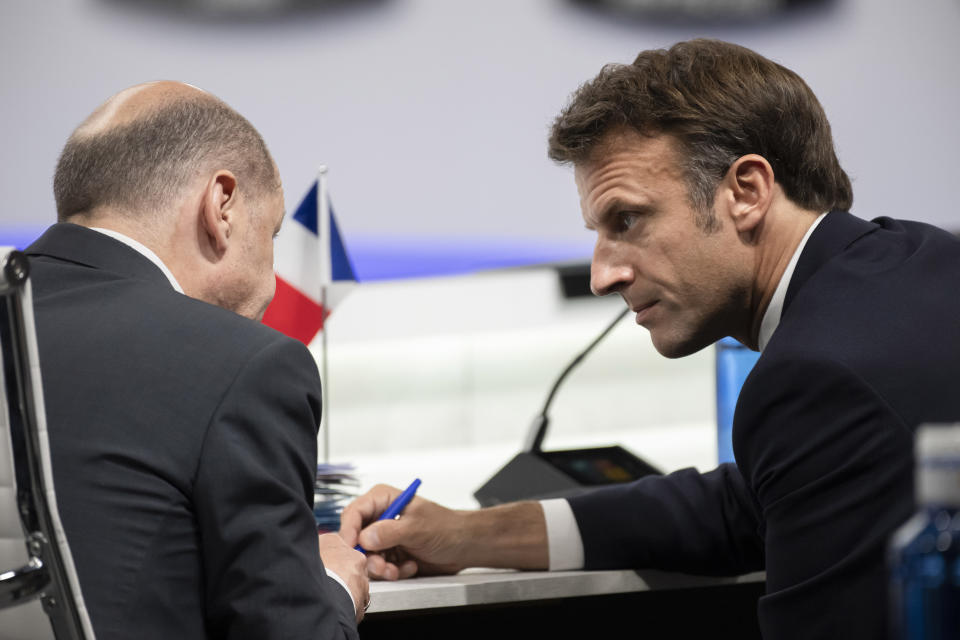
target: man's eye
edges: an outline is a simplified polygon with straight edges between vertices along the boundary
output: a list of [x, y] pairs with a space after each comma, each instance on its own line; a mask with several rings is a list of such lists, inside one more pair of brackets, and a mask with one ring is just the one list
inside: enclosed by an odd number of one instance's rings
[[625, 232], [632, 229], [640, 218], [640, 214], [632, 212], [622, 212], [617, 215], [617, 228], [620, 233]]

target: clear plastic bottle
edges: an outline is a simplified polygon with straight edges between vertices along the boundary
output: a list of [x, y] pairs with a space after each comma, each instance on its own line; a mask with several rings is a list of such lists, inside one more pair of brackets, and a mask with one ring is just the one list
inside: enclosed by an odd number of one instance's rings
[[897, 640], [960, 640], [960, 425], [923, 426], [917, 431], [915, 448], [918, 512], [895, 532], [888, 551], [888, 562], [890, 573], [891, 637]]

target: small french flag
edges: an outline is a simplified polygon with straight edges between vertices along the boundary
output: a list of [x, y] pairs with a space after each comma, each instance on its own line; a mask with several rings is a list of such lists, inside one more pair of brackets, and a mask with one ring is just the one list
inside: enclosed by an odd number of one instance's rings
[[285, 221], [275, 242], [274, 253], [274, 266], [276, 274], [276, 293], [263, 318], [265, 324], [308, 345], [323, 327], [325, 319], [356, 283], [355, 273], [339, 232], [326, 189], [326, 168], [321, 168], [319, 176], [301, 202], [292, 217]]

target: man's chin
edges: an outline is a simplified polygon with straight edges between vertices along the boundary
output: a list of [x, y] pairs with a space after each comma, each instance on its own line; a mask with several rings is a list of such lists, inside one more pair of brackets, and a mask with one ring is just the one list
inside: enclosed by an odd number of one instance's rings
[[658, 353], [667, 358], [674, 359], [685, 357], [693, 354], [712, 344], [716, 341], [689, 338], [685, 339], [673, 336], [659, 336], [651, 331], [651, 340], [654, 347]]

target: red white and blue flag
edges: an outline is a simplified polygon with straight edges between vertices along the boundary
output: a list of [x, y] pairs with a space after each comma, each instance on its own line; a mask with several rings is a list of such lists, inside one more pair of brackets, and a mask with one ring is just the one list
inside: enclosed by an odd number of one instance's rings
[[274, 259], [277, 286], [275, 295], [263, 318], [265, 324], [307, 344], [323, 329], [325, 319], [356, 283], [355, 272], [345, 248], [327, 195], [325, 170], [321, 170], [318, 180], [314, 182], [291, 218], [285, 221], [275, 242]]

